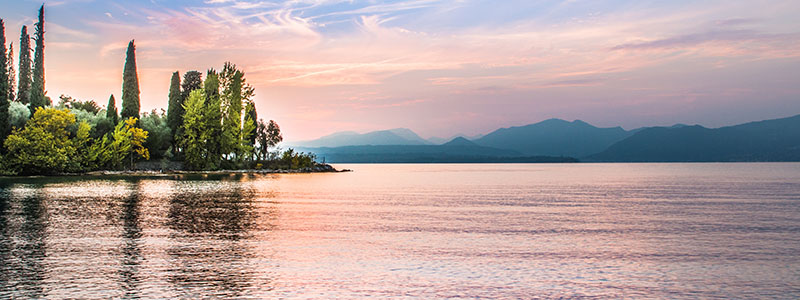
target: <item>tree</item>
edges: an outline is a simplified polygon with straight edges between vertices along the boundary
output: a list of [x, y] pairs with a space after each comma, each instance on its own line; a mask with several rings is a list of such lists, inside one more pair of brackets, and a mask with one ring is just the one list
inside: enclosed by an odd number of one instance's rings
[[196, 170], [201, 170], [206, 168], [206, 140], [207, 134], [204, 122], [205, 95], [203, 89], [197, 89], [190, 93], [184, 104], [185, 113], [183, 127], [183, 131], [184, 135], [181, 140], [181, 145], [184, 150], [186, 168]]
[[235, 65], [226, 62], [220, 75], [220, 81], [222, 89], [221, 98], [222, 120], [221, 153], [226, 157], [232, 153], [238, 152], [241, 129], [242, 95], [242, 73], [236, 69]]
[[12, 129], [15, 127], [20, 129], [24, 127], [31, 115], [29, 108], [25, 105], [17, 101], [14, 101], [10, 103], [8, 110], [9, 118], [9, 124]]
[[46, 97], [45, 86], [44, 53], [44, 36], [45, 32], [44, 27], [44, 5], [42, 5], [39, 10], [38, 22], [35, 25], [35, 39], [36, 45], [33, 66], [33, 80], [31, 88], [30, 101], [30, 106], [32, 113], [37, 108], [49, 105], [49, 101]]
[[144, 145], [148, 136], [148, 132], [140, 128], [135, 127], [138, 121], [136, 118], [129, 118], [116, 125], [112, 133], [103, 137], [102, 142], [96, 142], [89, 148], [87, 160], [94, 166], [98, 168], [110, 169], [121, 169], [125, 160], [129, 159], [131, 169], [136, 158], [142, 158], [149, 160], [150, 155], [148, 150]]
[[115, 103], [115, 98], [113, 94], [112, 94], [109, 99], [106, 109], [106, 118], [112, 122], [115, 127], [119, 121], [119, 117]]
[[246, 102], [244, 119], [242, 128], [241, 145], [243, 158], [252, 159], [254, 154], [256, 137], [257, 121], [257, 114], [254, 102], [250, 100]]
[[24, 129], [16, 129], [7, 139], [4, 144], [8, 151], [7, 159], [12, 168], [26, 174], [47, 174], [64, 172], [70, 164], [72, 158], [76, 157], [76, 150], [70, 137], [67, 128], [75, 123], [75, 116], [65, 109], [47, 108], [37, 108], [33, 116], [27, 123]]
[[3, 142], [9, 133], [10, 133], [8, 109], [10, 104], [9, 93], [9, 82], [6, 46], [4, 21], [0, 18], [0, 98], [0, 142]]
[[[243, 140], [244, 136], [249, 136], [255, 128], [255, 120], [250, 124], [243, 124], [248, 127], [243, 127], [242, 118], [243, 103], [250, 101], [254, 95], [254, 89], [248, 84], [244, 78], [244, 73], [239, 70], [231, 62], [226, 62], [219, 76], [222, 90], [221, 97], [222, 123], [221, 146], [221, 153], [227, 157], [233, 152], [237, 160], [241, 160], [246, 153], [248, 148]], [[248, 130], [243, 135], [243, 129]]]
[[59, 104], [60, 107], [71, 109], [78, 109], [89, 112], [93, 114], [97, 114], [101, 109], [97, 103], [92, 100], [81, 101], [77, 99], [75, 99], [70, 96], [62, 94], [59, 98], [60, 99]]
[[178, 130], [182, 127], [184, 113], [180, 82], [180, 76], [178, 70], [172, 74], [172, 75], [168, 97], [168, 101], [167, 124], [173, 138], [171, 138], [172, 144], [173, 152], [177, 152], [177, 142], [180, 135]]
[[182, 95], [181, 102], [182, 103], [186, 101], [192, 91], [203, 88], [202, 74], [200, 72], [192, 70], [194, 71], [189, 71], [184, 74], [183, 82], [181, 84], [181, 90], [182, 88], [181, 95]]
[[16, 98], [16, 80], [15, 76], [16, 72], [14, 65], [14, 58], [13, 41], [10, 45], [8, 54], [7, 58], [8, 70], [8, 80], [9, 92], [8, 101], [14, 101]]
[[162, 158], [169, 149], [171, 145], [172, 138], [172, 132], [168, 125], [168, 117], [163, 108], [160, 113], [154, 109], [149, 113], [143, 113], [142, 118], [139, 122], [142, 129], [148, 132], [148, 136], [145, 145], [152, 157], [158, 158]]
[[21, 30], [20, 40], [19, 67], [18, 65], [19, 75], [17, 89], [17, 101], [27, 105], [30, 103], [32, 78], [31, 69], [31, 60], [30, 37], [27, 32], [27, 27], [23, 26]]
[[122, 108], [121, 115], [122, 119], [139, 118], [140, 104], [140, 94], [137, 71], [134, 40], [130, 40], [126, 54], [126, 61], [124, 66], [123, 75], [122, 100]]
[[266, 143], [265, 145], [269, 148], [274, 147], [278, 144], [283, 141], [282, 133], [278, 124], [274, 120], [270, 120], [266, 132]]
[[278, 125], [274, 120], [270, 120], [268, 126], [262, 118], [258, 123], [257, 128], [257, 132], [256, 134], [258, 147], [257, 150], [258, 160], [266, 160], [269, 155], [269, 148], [276, 146], [278, 143], [282, 142], [283, 138]]
[[206, 79], [204, 83], [205, 103], [204, 120], [205, 132], [207, 133], [206, 148], [208, 152], [207, 169], [217, 169], [220, 165], [221, 153], [221, 135], [222, 131], [221, 118], [221, 107], [219, 87], [219, 77], [215, 70], [211, 69], [207, 73]]

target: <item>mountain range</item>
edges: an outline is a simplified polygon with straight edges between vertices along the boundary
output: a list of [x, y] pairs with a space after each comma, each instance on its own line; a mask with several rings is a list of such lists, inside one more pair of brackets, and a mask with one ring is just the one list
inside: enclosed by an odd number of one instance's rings
[[582, 161], [609, 162], [663, 162], [800, 161], [800, 115], [792, 117], [755, 122], [718, 128], [708, 128], [698, 125], [677, 124], [669, 127], [651, 127], [628, 130], [619, 127], [599, 128], [580, 120], [570, 121], [551, 119], [528, 125], [498, 129], [488, 134], [471, 139], [458, 136], [445, 143], [436, 143], [422, 138], [409, 129], [397, 129], [378, 131], [361, 134], [350, 132], [335, 133], [316, 140], [292, 144], [299, 150], [315, 153], [331, 162], [556, 162], [577, 158]]

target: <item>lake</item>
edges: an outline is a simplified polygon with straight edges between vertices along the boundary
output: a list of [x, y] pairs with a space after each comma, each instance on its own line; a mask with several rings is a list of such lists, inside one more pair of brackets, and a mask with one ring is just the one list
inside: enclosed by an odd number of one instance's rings
[[77, 177], [0, 179], [0, 298], [430, 298], [800, 298], [800, 163], [756, 163], [698, 164], [439, 164], [335, 165], [355, 171], [350, 173], [157, 177]]

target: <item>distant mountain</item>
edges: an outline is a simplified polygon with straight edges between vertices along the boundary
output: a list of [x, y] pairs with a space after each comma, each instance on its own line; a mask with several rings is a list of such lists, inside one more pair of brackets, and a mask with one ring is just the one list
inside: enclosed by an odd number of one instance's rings
[[603, 151], [611, 145], [630, 136], [632, 133], [619, 127], [609, 128], [599, 128], [579, 120], [571, 122], [559, 119], [550, 119], [537, 123], [518, 127], [502, 128], [488, 134], [474, 141], [477, 145], [514, 150], [527, 155], [561, 156], [582, 157]]
[[468, 140], [475, 140], [480, 138], [484, 136], [483, 134], [473, 135], [475, 136], [469, 136], [462, 134], [458, 134], [450, 137], [449, 138], [433, 137], [427, 138], [429, 139], [426, 140], [435, 145], [438, 145], [443, 144], [456, 138], [460, 137], [464, 138]]
[[516, 151], [482, 146], [476, 144], [460, 136], [442, 145], [370, 145], [335, 147], [305, 148], [298, 148], [299, 151], [315, 153], [319, 159], [332, 163], [449, 163], [516, 162], [576, 162], [574, 158], [554, 157], [536, 157], [526, 156]]
[[750, 161], [800, 161], [800, 114], [793, 117], [755, 122], [713, 129], [706, 128], [698, 125], [690, 126], [655, 127], [644, 129], [598, 153], [587, 158], [592, 161], [647, 162], [669, 162]]
[[290, 143], [290, 146], [297, 147], [336, 147], [349, 146], [372, 145], [427, 145], [431, 143], [423, 139], [411, 130], [402, 128], [396, 129], [375, 131], [362, 134], [350, 131], [346, 132], [340, 132], [325, 136], [315, 140]]

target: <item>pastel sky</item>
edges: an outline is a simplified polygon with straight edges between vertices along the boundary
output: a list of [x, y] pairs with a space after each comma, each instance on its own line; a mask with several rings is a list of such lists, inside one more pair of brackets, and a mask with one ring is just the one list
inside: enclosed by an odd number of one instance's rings
[[[621, 126], [625, 128], [680, 123], [699, 124], [711, 127], [800, 114], [800, 1], [656, 1], [580, 0], [550, 1], [525, 0], [483, 1], [455, 0], [369, 1], [333, 0], [257, 1], [234, 0], [178, 1], [155, 0], [127, 1], [60, 0], [46, 2], [46, 78], [48, 94], [55, 99], [62, 94], [105, 104], [110, 94], [120, 98], [125, 47], [130, 39], [136, 40], [143, 109], [166, 108], [169, 82], [172, 71], [219, 69], [225, 61], [231, 61], [245, 71], [247, 80], [255, 87], [259, 117], [278, 121], [288, 141], [304, 140], [343, 130], [365, 131], [403, 127], [412, 129], [424, 137], [483, 134], [500, 127], [529, 124], [549, 118], [580, 119], [599, 126]], [[0, 18], [6, 19], [6, 38], [17, 46], [21, 25], [33, 25], [40, 1], [0, 0]]]

